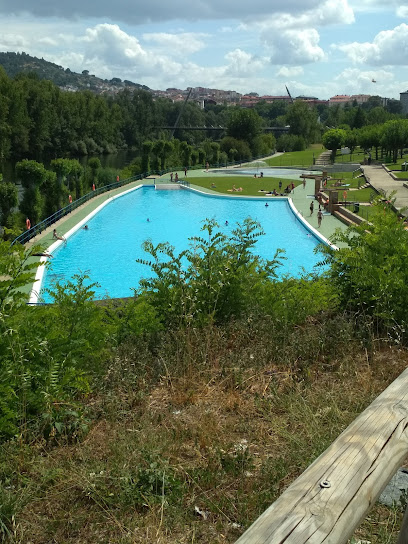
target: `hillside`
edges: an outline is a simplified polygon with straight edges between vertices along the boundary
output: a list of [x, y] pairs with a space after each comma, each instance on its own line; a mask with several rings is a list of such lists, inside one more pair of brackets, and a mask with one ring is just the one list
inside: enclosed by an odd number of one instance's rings
[[25, 53], [5, 52], [0, 52], [0, 65], [3, 66], [8, 76], [13, 78], [20, 73], [34, 73], [41, 79], [46, 79], [51, 81], [55, 84], [64, 89], [73, 91], [78, 90], [84, 90], [88, 89], [96, 93], [114, 93], [121, 89], [125, 88], [150, 90], [147, 86], [138, 84], [127, 80], [122, 81], [120, 78], [113, 78], [109, 80], [99, 78], [85, 70], [81, 74], [73, 72], [68, 68], [64, 69], [63, 67], [48, 61], [31, 56]]

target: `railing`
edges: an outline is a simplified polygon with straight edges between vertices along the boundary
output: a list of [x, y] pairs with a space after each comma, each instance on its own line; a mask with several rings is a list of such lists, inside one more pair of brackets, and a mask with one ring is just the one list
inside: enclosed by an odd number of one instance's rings
[[[408, 452], [408, 368], [387, 388], [373, 402], [329, 447], [254, 523], [238, 540], [235, 544], [345, 544], [364, 519], [387, 484], [406, 459]], [[398, 544], [408, 544], [408, 509], [403, 520]]]
[[349, 202], [351, 201], [344, 202], [340, 200], [339, 199], [339, 204], [343, 207], [352, 212], [358, 215], [364, 219], [368, 221], [370, 216], [371, 208], [370, 206], [365, 206], [360, 204], [362, 203], [358, 202]]
[[125, 180], [118, 181], [102, 187], [97, 188], [74, 201], [24, 232], [12, 241], [11, 245], [17, 243], [24, 244], [60, 219], [90, 200], [95, 197], [106, 192], [117, 188], [137, 180], [142, 179], [142, 174], [137, 176], [134, 176]]

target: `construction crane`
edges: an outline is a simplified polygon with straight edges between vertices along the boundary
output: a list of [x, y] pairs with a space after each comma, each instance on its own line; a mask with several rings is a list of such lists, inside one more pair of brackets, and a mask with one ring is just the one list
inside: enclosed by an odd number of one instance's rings
[[287, 86], [285, 85], [286, 90], [291, 101], [292, 104], [294, 102], [292, 97]]
[[189, 98], [192, 91], [192, 87], [190, 87], [189, 91], [181, 107], [178, 115], [174, 125], [170, 133], [170, 138], [171, 140], [174, 136], [174, 133], [178, 125], [181, 115], [185, 108], [187, 102]]

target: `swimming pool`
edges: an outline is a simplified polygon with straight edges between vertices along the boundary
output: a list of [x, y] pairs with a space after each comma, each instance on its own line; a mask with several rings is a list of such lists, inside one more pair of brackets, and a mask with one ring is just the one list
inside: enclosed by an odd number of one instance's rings
[[[286, 199], [274, 200], [206, 195], [187, 190], [155, 190], [151, 187], [142, 187], [113, 200], [87, 222], [89, 230], [78, 229], [68, 240], [67, 245], [61, 245], [53, 252], [54, 258], [50, 260], [50, 267], [46, 271], [41, 285], [42, 289], [51, 287], [55, 281], [67, 280], [80, 271], [89, 273], [91, 281], [101, 284], [96, 290], [96, 298], [133, 296], [132, 288], [137, 288], [140, 278], [152, 276], [150, 267], [135, 262], [137, 258], [151, 258], [140, 248], [143, 242], [149, 238], [155, 245], [166, 241], [175, 247], [177, 253], [186, 248], [190, 237], [201, 235], [202, 222], [207, 218], [217, 220], [221, 231], [227, 233], [234, 229], [237, 223], [249, 217], [260, 222], [265, 232], [255, 245], [255, 253], [266, 259], [272, 259], [277, 248], [285, 249], [287, 258], [278, 269], [279, 275], [288, 274], [298, 277], [303, 269], [309, 273], [320, 258], [313, 252], [319, 240], [304, 227], [292, 212]], [[50, 297], [44, 293], [44, 301], [50, 301]]]

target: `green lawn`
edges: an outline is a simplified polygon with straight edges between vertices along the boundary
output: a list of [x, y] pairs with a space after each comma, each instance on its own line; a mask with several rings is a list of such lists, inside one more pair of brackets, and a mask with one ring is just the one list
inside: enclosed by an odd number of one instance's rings
[[[353, 172], [337, 172], [330, 174], [332, 179], [343, 179], [345, 184], [349, 187], [338, 187], [339, 191], [343, 191], [344, 189], [357, 188], [365, 183], [365, 178], [361, 177], [362, 178], [353, 177]], [[327, 186], [329, 188], [337, 188], [329, 179]]]
[[341, 150], [337, 150], [335, 162], [338, 163], [348, 163], [346, 162], [360, 163], [364, 161], [365, 154], [364, 151], [359, 148], [356, 148], [352, 154], [349, 154], [345, 155], [341, 153]]
[[[372, 188], [367, 188], [354, 191], [348, 191], [347, 200], [355, 202], [371, 202], [375, 197], [378, 193]], [[342, 200], [342, 191], [339, 195], [339, 200]]]
[[325, 149], [321, 144], [313, 144], [303, 151], [290, 152], [286, 152], [282, 155], [266, 159], [265, 160], [269, 166], [299, 166], [308, 167], [313, 165], [313, 158], [317, 158]]
[[[191, 178], [191, 183], [220, 193], [229, 194], [237, 194], [251, 196], [262, 196], [263, 193], [259, 190], [270, 191], [276, 189], [277, 191], [282, 192], [288, 184], [293, 182], [296, 186], [300, 185], [302, 182], [299, 178], [291, 180], [285, 179], [282, 178], [282, 190], [279, 191], [279, 178], [254, 178], [253, 176], [233, 175], [226, 174], [225, 176], [207, 176]], [[242, 187], [242, 191], [237, 193], [232, 191], [233, 184], [237, 189]], [[216, 187], [211, 187], [213, 183]]]
[[403, 172], [399, 171], [393, 171], [394, 176], [399, 179], [405, 180], [408, 179], [408, 172], [404, 171]]

